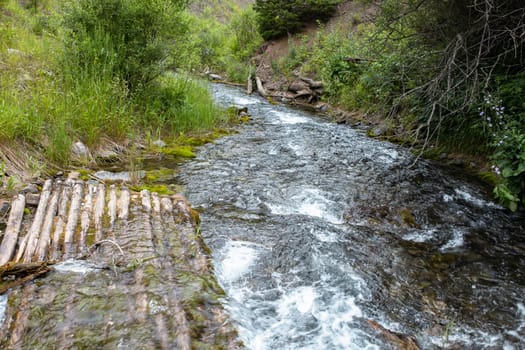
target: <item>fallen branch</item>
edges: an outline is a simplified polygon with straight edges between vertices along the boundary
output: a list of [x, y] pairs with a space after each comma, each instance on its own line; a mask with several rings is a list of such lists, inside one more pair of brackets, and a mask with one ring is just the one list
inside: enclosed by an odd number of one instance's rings
[[[24, 284], [46, 274], [52, 269], [48, 266], [54, 263], [46, 262], [40, 262], [36, 263], [19, 263], [7, 264], [0, 267], [0, 277], [2, 281], [0, 281], [0, 295], [4, 294], [10, 289]], [[13, 278], [12, 281], [8, 279]]]

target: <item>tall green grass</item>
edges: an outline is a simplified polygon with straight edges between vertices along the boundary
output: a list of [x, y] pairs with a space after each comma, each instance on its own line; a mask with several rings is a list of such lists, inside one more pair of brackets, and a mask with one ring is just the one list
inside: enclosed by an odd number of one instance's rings
[[[99, 51], [86, 55], [94, 61], [84, 61], [82, 65], [71, 59], [71, 52], [64, 44], [71, 44], [66, 38], [67, 29], [62, 26], [59, 2], [50, 0], [42, 3], [45, 7], [24, 9], [16, 0], [3, 0], [0, 5], [0, 143], [14, 148], [27, 143], [45, 157], [45, 163], [63, 166], [69, 165], [71, 144], [79, 140], [95, 150], [104, 138], [118, 142], [131, 138], [139, 138], [154, 134], [168, 138], [192, 131], [210, 129], [225, 121], [224, 113], [214, 105], [206, 82], [181, 74], [166, 73], [150, 77], [147, 83], [131, 91], [128, 83], [115, 73], [115, 52], [110, 51], [109, 38], [104, 35], [91, 37], [82, 43], [84, 49]], [[192, 56], [190, 51], [185, 56]]]

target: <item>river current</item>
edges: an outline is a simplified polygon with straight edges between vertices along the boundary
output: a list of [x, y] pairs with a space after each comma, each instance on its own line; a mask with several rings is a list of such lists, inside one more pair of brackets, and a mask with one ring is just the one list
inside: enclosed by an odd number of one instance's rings
[[523, 213], [513, 214], [493, 202], [486, 187], [458, 172], [421, 159], [414, 166], [414, 155], [402, 147], [368, 138], [362, 130], [332, 123], [321, 116], [271, 103], [257, 96], [248, 96], [236, 88], [214, 85], [212, 89], [218, 104], [247, 106], [253, 120], [242, 125], [237, 132], [202, 147], [194, 160], [181, 166], [180, 175], [188, 199], [201, 214], [201, 232], [213, 253], [216, 275], [227, 296], [224, 301], [244, 343], [250, 349], [388, 349], [395, 346], [375, 327], [415, 338], [422, 349], [525, 349], [525, 221]]

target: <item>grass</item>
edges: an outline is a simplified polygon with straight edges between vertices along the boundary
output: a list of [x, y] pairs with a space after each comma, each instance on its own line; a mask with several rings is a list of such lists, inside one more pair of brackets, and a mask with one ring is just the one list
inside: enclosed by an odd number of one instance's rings
[[14, 162], [0, 152], [0, 162], [4, 163], [8, 174], [15, 164], [28, 170], [34, 166], [26, 159], [37, 159], [36, 168], [48, 170], [59, 167], [67, 167], [70, 162], [70, 150], [73, 142], [81, 141], [94, 150], [105, 138], [117, 143], [136, 139], [140, 140], [149, 135], [175, 140], [181, 134], [211, 130], [229, 121], [226, 113], [215, 106], [206, 82], [182, 73], [165, 73], [139, 91], [131, 93], [124, 82], [113, 76], [106, 61], [87, 69], [68, 66], [62, 38], [64, 33], [57, 10], [59, 2], [51, 1], [39, 2], [41, 7], [25, 9], [16, 0], [2, 0], [0, 7], [0, 143], [23, 151], [24, 157]]

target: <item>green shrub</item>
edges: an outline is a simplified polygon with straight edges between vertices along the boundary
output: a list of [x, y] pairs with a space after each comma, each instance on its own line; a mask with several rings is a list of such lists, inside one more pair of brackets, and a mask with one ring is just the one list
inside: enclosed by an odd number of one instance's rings
[[295, 33], [302, 29], [305, 24], [317, 21], [325, 21], [330, 18], [335, 10], [336, 5], [341, 1], [331, 0], [257, 0], [254, 6], [255, 11], [258, 13], [258, 19], [259, 31], [264, 39], [268, 40], [286, 35]]
[[180, 12], [187, 1], [180, 0], [84, 0], [82, 1], [67, 1], [64, 7], [65, 12], [64, 25], [67, 30], [65, 40], [66, 56], [64, 61], [74, 78], [78, 75], [78, 70], [87, 71], [91, 74], [100, 74], [101, 70], [114, 76], [127, 83], [130, 90], [135, 91], [152, 81], [175, 63], [170, 61], [170, 53], [174, 48], [175, 39], [183, 34], [185, 30], [185, 24], [181, 22]]
[[229, 28], [233, 35], [231, 40], [230, 49], [236, 59], [241, 62], [247, 61], [254, 53], [257, 48], [262, 44], [263, 40], [257, 29], [257, 15], [253, 8], [247, 8], [245, 9], [234, 13], [229, 23]]

